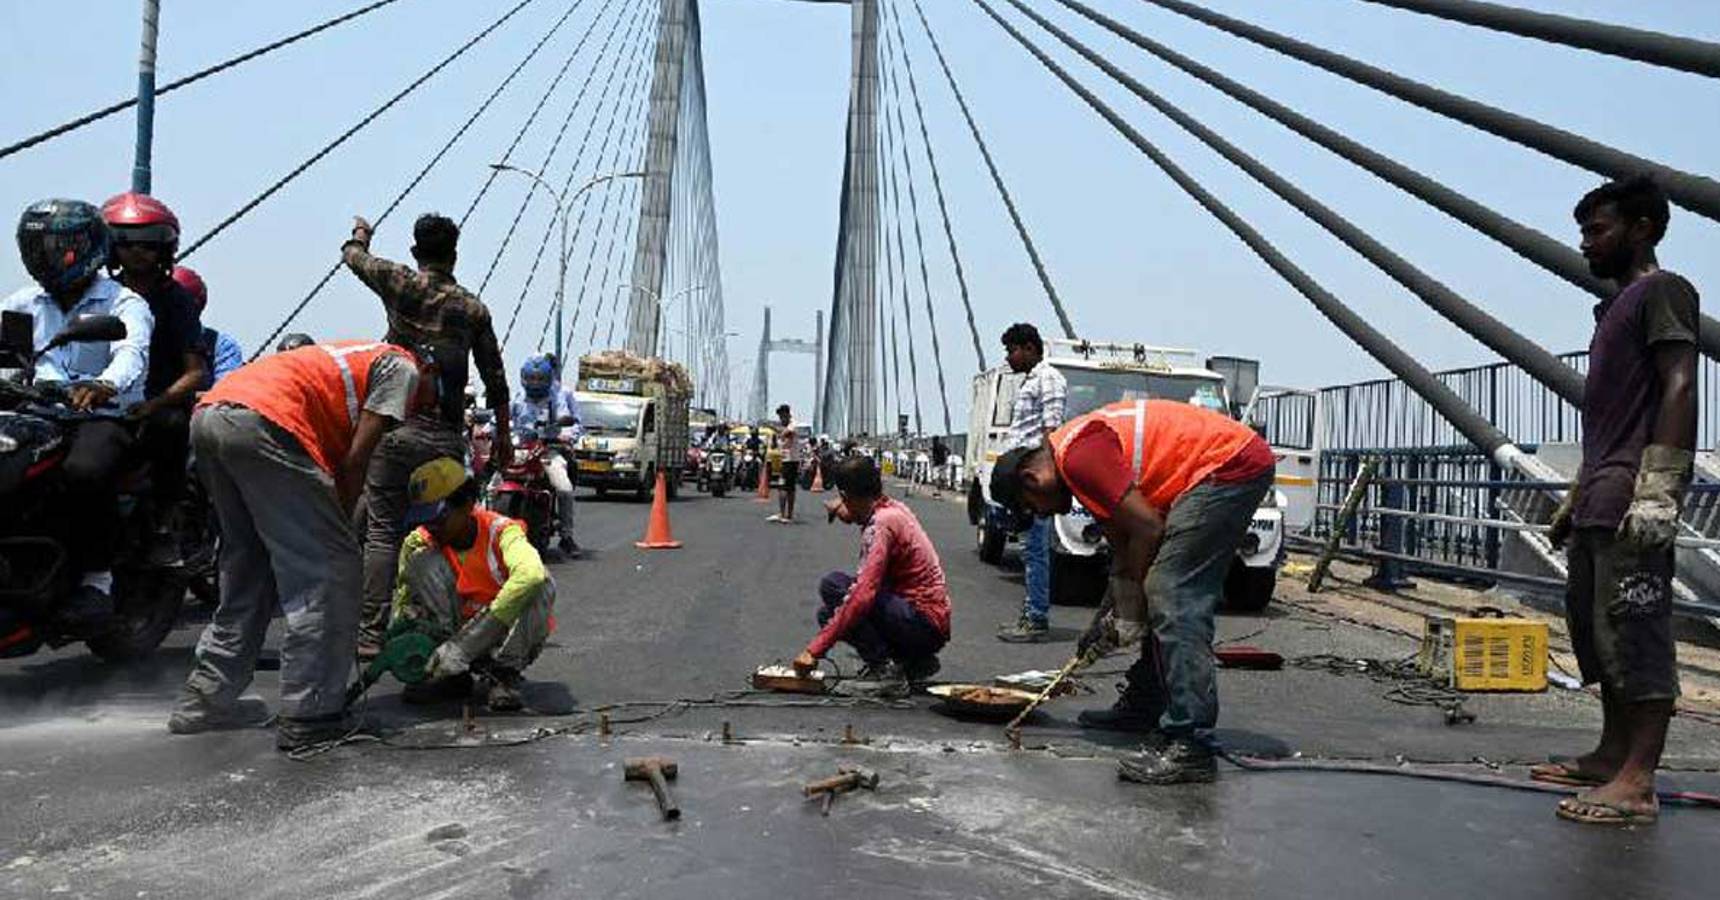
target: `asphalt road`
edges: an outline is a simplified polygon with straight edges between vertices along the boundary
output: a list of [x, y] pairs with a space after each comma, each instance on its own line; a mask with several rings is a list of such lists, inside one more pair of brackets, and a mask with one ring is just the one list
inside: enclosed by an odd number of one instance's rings
[[[1554, 820], [1553, 795], [1377, 775], [1245, 772], [1225, 765], [1217, 785], [1151, 789], [1117, 782], [1112, 759], [1130, 745], [1073, 727], [1078, 709], [1111, 701], [1108, 678], [1089, 679], [1096, 695], [1055, 701], [1027, 730], [1025, 751], [1009, 751], [995, 725], [955, 721], [931, 711], [923, 697], [904, 709], [756, 699], [716, 706], [756, 665], [790, 658], [813, 632], [813, 588], [823, 571], [854, 565], [858, 532], [845, 526], [765, 524], [771, 507], [744, 497], [685, 499], [672, 507], [682, 551], [636, 551], [647, 507], [626, 501], [582, 502], [578, 521], [588, 557], [557, 568], [559, 630], [529, 677], [532, 714], [461, 721], [461, 708], [407, 709], [387, 682], [365, 704], [366, 719], [385, 736], [299, 762], [276, 754], [267, 730], [183, 738], [166, 734], [164, 719], [198, 631], [194, 613], [152, 663], [119, 669], [69, 649], [0, 665], [0, 896], [175, 897], [1237, 897], [1709, 897], [1719, 869], [1720, 811], [1668, 806], [1658, 826], [1620, 831], [1581, 828]], [[1598, 723], [1595, 703], [1577, 692], [1474, 698], [1475, 724], [1448, 728], [1436, 709], [1394, 703], [1369, 679], [1293, 667], [1279, 672], [1222, 672], [1225, 742], [1255, 754], [1430, 763], [1440, 770], [1520, 776], [1523, 763], [1585, 747]], [[955, 600], [955, 638], [943, 655], [942, 680], [973, 680], [1061, 663], [1088, 612], [1055, 609], [1058, 643], [1005, 646], [990, 635], [1020, 604], [1020, 573], [979, 565], [959, 506], [919, 498], [912, 502], [943, 552]], [[1219, 634], [1297, 656], [1400, 657], [1413, 648], [1402, 637], [1279, 607], [1263, 617], [1223, 617]], [[1720, 792], [1720, 747], [1720, 727], [1676, 720], [1664, 787]], [[676, 759], [683, 820], [661, 823], [645, 788], [622, 781], [621, 759], [651, 752]], [[877, 769], [881, 788], [841, 798], [825, 818], [798, 788], [847, 764]], [[584, 710], [615, 703], [608, 737]], [[276, 673], [262, 671], [253, 689], [272, 702]]]

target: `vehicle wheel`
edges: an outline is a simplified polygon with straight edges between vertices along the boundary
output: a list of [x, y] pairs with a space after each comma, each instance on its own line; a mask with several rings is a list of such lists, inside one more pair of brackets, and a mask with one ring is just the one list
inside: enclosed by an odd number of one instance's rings
[[979, 526], [983, 522], [985, 514], [985, 502], [983, 492], [977, 478], [970, 483], [967, 500], [967, 512], [971, 525]]
[[128, 662], [142, 659], [153, 653], [177, 623], [187, 587], [180, 574], [158, 571], [119, 573], [115, 583], [117, 620], [112, 630], [102, 636], [88, 640], [85, 644], [97, 655], [108, 662]]
[[681, 479], [672, 479], [667, 482], [667, 499], [671, 501], [679, 500], [681, 484]]
[[1053, 551], [1050, 555], [1050, 601], [1055, 605], [1097, 606], [1101, 601], [1107, 585], [1109, 567], [1104, 557], [1100, 555], [1085, 557]]
[[642, 501], [650, 501], [655, 479], [655, 471], [653, 467], [646, 470], [645, 476], [642, 480], [640, 485], [635, 489], [635, 500]]
[[993, 565], [998, 564], [1002, 561], [1007, 540], [1007, 534], [1003, 531], [985, 524], [979, 524], [976, 529], [976, 536], [978, 555], [982, 562]]
[[713, 497], [718, 498], [722, 498], [727, 495], [728, 489], [727, 484], [722, 482], [713, 482], [710, 487], [710, 492]]
[[594, 489], [596, 498], [606, 498], [608, 494], [608, 488], [604, 486], [596, 486]]
[[1271, 566], [1259, 567], [1250, 567], [1237, 560], [1232, 565], [1227, 575], [1224, 594], [1225, 608], [1233, 612], [1256, 613], [1265, 610], [1273, 596], [1276, 580], [1276, 568]]

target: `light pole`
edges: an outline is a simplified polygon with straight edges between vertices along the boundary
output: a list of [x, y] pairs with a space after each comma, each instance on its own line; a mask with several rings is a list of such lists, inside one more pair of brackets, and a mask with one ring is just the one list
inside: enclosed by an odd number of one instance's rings
[[[636, 288], [650, 295], [656, 302], [661, 312], [666, 313], [669, 307], [676, 300], [695, 291], [706, 290], [706, 285], [691, 285], [664, 298], [655, 291], [642, 285], [618, 284], [617, 290]], [[691, 363], [691, 336], [689, 331], [688, 338], [688, 362]], [[661, 335], [672, 329], [663, 329], [659, 336], [660, 345], [667, 342]]]
[[513, 172], [530, 178], [554, 198], [560, 223], [560, 239], [561, 249], [558, 259], [558, 280], [555, 298], [555, 349], [558, 378], [565, 361], [563, 330], [563, 305], [567, 263], [570, 250], [568, 243], [567, 223], [571, 208], [570, 204], [588, 190], [600, 184], [619, 179], [644, 177], [644, 171], [630, 171], [597, 176], [589, 180], [565, 198], [535, 171], [500, 162], [490, 164], [490, 168], [498, 172]]

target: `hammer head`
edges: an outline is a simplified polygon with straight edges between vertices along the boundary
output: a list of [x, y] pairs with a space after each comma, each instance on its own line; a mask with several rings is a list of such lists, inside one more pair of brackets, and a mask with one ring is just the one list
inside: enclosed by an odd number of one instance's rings
[[665, 779], [675, 779], [679, 769], [676, 763], [664, 757], [630, 757], [624, 760], [624, 780], [648, 780], [652, 771], [658, 771]]
[[854, 777], [854, 787], [875, 790], [879, 783], [879, 776], [876, 771], [860, 767], [843, 767], [841, 773]]

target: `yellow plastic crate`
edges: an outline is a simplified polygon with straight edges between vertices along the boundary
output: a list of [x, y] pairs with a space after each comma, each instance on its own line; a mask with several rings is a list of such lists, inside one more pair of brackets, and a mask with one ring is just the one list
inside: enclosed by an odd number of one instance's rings
[[1548, 627], [1544, 622], [1500, 617], [1427, 617], [1417, 665], [1423, 673], [1461, 691], [1538, 692], [1547, 690]]

